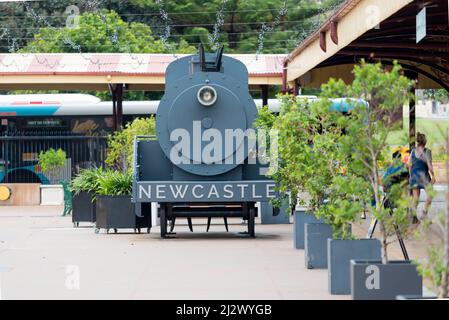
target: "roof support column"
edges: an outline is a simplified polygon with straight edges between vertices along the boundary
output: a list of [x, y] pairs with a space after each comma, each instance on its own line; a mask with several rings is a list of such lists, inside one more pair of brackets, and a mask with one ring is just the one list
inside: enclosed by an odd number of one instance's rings
[[109, 85], [109, 88], [112, 96], [113, 108], [113, 120], [114, 124], [113, 128], [115, 132], [121, 129], [123, 124], [123, 89], [124, 85], [122, 84], [117, 84], [115, 85]]
[[[409, 103], [409, 144], [410, 150], [415, 147], [416, 143], [416, 90], [415, 85], [411, 90], [412, 94], [412, 98]], [[408, 70], [406, 70], [405, 74], [408, 78], [416, 81], [418, 78], [418, 74], [415, 72]]]
[[293, 93], [296, 97], [297, 96], [300, 94], [300, 88], [301, 90], [300, 84], [298, 80], [295, 80], [294, 85]]
[[267, 106], [268, 104], [268, 100], [269, 86], [267, 85], [261, 85], [260, 88], [261, 88], [262, 104], [263, 106]]
[[286, 94], [288, 91], [287, 74], [287, 68], [288, 64], [287, 60], [285, 60], [283, 65], [282, 82], [282, 88], [281, 90], [283, 94]]

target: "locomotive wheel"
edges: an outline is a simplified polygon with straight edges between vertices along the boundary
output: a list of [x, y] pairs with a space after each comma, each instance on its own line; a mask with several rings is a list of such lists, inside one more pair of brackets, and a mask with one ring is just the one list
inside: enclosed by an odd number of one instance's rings
[[170, 226], [170, 232], [171, 234], [174, 230], [175, 225], [176, 221], [176, 217], [172, 217], [171, 223]]
[[166, 209], [166, 204], [161, 204], [160, 208], [159, 209], [160, 222], [161, 238], [166, 238], [167, 236], [167, 228]]
[[114, 228], [114, 233], [117, 234], [118, 232], [117, 228]]
[[249, 218], [248, 223], [249, 233], [250, 237], [254, 238], [255, 236], [255, 215], [254, 208], [250, 208], [249, 211]]

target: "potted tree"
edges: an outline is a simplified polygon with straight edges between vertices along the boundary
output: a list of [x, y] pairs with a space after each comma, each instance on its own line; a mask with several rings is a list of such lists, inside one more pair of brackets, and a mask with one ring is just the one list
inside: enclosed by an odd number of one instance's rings
[[351, 112], [351, 117], [346, 126], [342, 146], [343, 150], [349, 157], [352, 169], [356, 176], [364, 180], [369, 187], [367, 194], [371, 200], [372, 205], [366, 207], [373, 218], [377, 219], [381, 240], [381, 260], [371, 260], [354, 258], [350, 264], [351, 294], [353, 299], [393, 299], [399, 294], [417, 294], [422, 292], [422, 280], [416, 269], [416, 266], [408, 261], [389, 261], [387, 248], [389, 236], [394, 234], [397, 228], [403, 232], [408, 228], [411, 221], [407, 208], [409, 199], [402, 198], [405, 192], [403, 186], [397, 185], [389, 192], [388, 200], [391, 206], [387, 207], [384, 202], [388, 199], [381, 192], [381, 167], [386, 158], [389, 151], [387, 140], [390, 133], [400, 125], [396, 116], [397, 112], [402, 110], [402, 106], [408, 101], [413, 82], [402, 75], [402, 67], [395, 62], [390, 70], [385, 70], [381, 64], [368, 64], [362, 61], [361, 65], [354, 67], [354, 81], [348, 86], [341, 81], [333, 81], [328, 85], [330, 93], [344, 94], [357, 99], [363, 99], [369, 104], [361, 103], [354, 103], [355, 108]]
[[305, 248], [305, 262], [307, 268], [325, 268], [327, 264], [326, 239], [332, 236], [332, 227], [323, 221], [322, 217], [317, 217], [315, 213], [321, 206], [325, 205], [326, 196], [326, 189], [332, 177], [328, 164], [327, 158], [323, 156], [323, 148], [331, 146], [316, 145], [317, 140], [325, 131], [322, 120], [314, 107], [314, 103], [305, 99], [299, 99], [286, 95], [282, 100], [282, 107], [280, 116], [274, 121], [274, 128], [278, 130], [279, 140], [279, 155], [280, 161], [277, 171], [272, 173], [272, 177], [278, 184], [281, 194], [290, 195], [290, 199], [297, 199], [299, 194], [307, 194], [307, 204], [304, 198], [299, 199], [299, 203], [308, 207], [307, 211], [296, 211], [294, 221], [294, 244], [296, 248]]
[[70, 205], [68, 197], [65, 197], [64, 187], [66, 179], [70, 181], [70, 177], [65, 177], [64, 168], [66, 166], [67, 158], [65, 151], [61, 149], [56, 149], [51, 148], [45, 151], [41, 151], [38, 158], [38, 165], [40, 169], [45, 175], [47, 182], [42, 182], [45, 184], [41, 186], [41, 205], [59, 205], [65, 203], [63, 215], [70, 214]]
[[106, 171], [102, 168], [94, 168], [90, 169], [84, 169], [70, 182], [70, 189], [73, 195], [72, 198], [72, 221], [75, 227], [78, 227], [80, 222], [86, 222], [95, 223], [96, 219], [96, 203], [95, 199], [99, 186], [99, 179]]
[[[295, 209], [296, 202], [292, 201], [289, 196], [284, 194], [284, 197], [268, 202], [260, 202], [259, 211], [260, 212], [261, 224], [290, 224], [290, 217]], [[277, 118], [275, 114], [269, 110], [267, 106], [258, 109], [258, 117], [254, 123], [254, 127], [258, 132], [263, 131], [265, 138], [276, 129], [272, 128]], [[263, 153], [259, 155], [259, 159], [263, 155], [265, 156], [265, 160], [268, 164], [270, 161], [270, 142], [265, 139], [259, 139], [259, 145], [258, 150]]]
[[[294, 247], [297, 249], [305, 249], [305, 223], [312, 223], [323, 222], [318, 220], [313, 212], [314, 207], [321, 202], [321, 193], [308, 194], [307, 186], [311, 187], [314, 184], [308, 184], [315, 175], [314, 167], [312, 163], [317, 156], [310, 144], [311, 133], [318, 124], [314, 122], [309, 108], [307, 108], [308, 101], [304, 99], [299, 99], [290, 95], [283, 95], [279, 97], [281, 104], [281, 108], [279, 116], [275, 118], [273, 115], [261, 115], [257, 121], [262, 121], [278, 132], [278, 151], [279, 161], [275, 171], [269, 171], [268, 174], [277, 184], [281, 197], [273, 202], [277, 206], [288, 205], [290, 208], [290, 214], [294, 215], [293, 234]], [[298, 203], [305, 210], [295, 211]], [[303, 196], [307, 194], [307, 199]]]
[[[344, 105], [349, 109], [352, 104], [345, 101], [340, 105], [336, 106], [337, 101], [329, 99], [342, 94], [339, 90], [339, 83], [331, 80], [328, 85], [323, 86], [320, 99], [309, 105], [309, 112], [319, 127], [311, 133], [310, 139], [313, 143], [313, 147], [318, 157], [312, 159], [311, 163], [314, 173], [307, 185], [309, 194], [317, 194], [323, 200], [315, 206], [314, 212], [319, 219], [329, 225], [331, 229], [321, 224], [307, 224], [307, 233], [306, 242], [320, 227], [323, 235], [315, 240], [315, 244], [318, 248], [313, 251], [313, 259], [318, 261], [320, 266], [328, 268], [328, 284], [329, 292], [333, 294], [350, 294], [350, 260], [355, 258], [366, 259], [380, 259], [380, 242], [375, 239], [356, 239], [352, 234], [352, 224], [358, 221], [369, 199], [368, 195], [369, 183], [358, 173], [358, 163], [353, 162], [345, 149], [346, 137], [346, 128], [351, 119], [351, 114], [339, 109]], [[308, 242], [305, 250], [310, 251]], [[305, 260], [310, 260], [308, 252]]]

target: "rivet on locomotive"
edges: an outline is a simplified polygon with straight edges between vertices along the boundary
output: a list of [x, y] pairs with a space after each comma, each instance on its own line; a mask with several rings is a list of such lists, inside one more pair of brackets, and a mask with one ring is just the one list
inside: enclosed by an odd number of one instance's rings
[[[205, 53], [201, 45], [198, 54], [180, 58], [171, 63], [166, 70], [166, 89], [156, 114], [156, 125], [157, 137], [136, 137], [134, 148], [134, 166], [133, 199], [137, 208], [143, 203], [155, 202], [159, 204], [158, 214], [160, 218], [161, 238], [173, 234], [176, 218], [186, 218], [192, 231], [192, 218], [206, 218], [209, 228], [212, 218], [222, 218], [228, 230], [228, 218], [235, 217], [245, 219], [248, 227], [246, 234], [251, 237], [255, 237], [255, 218], [257, 214], [256, 201], [267, 201], [276, 196], [275, 183], [264, 175], [268, 164], [261, 160], [255, 150], [257, 146], [254, 134], [249, 133], [258, 114], [257, 108], [249, 92], [248, 81], [248, 72], [246, 66], [238, 60], [223, 55], [223, 47], [215, 53]], [[136, 214], [140, 215], [140, 210], [136, 209]]]

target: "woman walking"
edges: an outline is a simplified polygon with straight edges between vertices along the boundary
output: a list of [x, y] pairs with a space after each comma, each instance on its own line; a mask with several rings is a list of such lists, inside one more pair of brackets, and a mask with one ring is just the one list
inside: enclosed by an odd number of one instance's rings
[[[432, 162], [432, 155], [430, 149], [426, 148], [427, 140], [425, 135], [421, 133], [417, 133], [417, 148], [412, 149], [409, 160], [410, 183], [410, 187], [412, 191], [414, 215], [414, 223], [418, 223], [417, 214], [417, 210], [421, 189], [425, 189], [432, 186], [435, 182], [435, 179]], [[427, 214], [432, 201], [431, 197], [428, 193], [423, 212], [423, 217], [426, 217]]]

